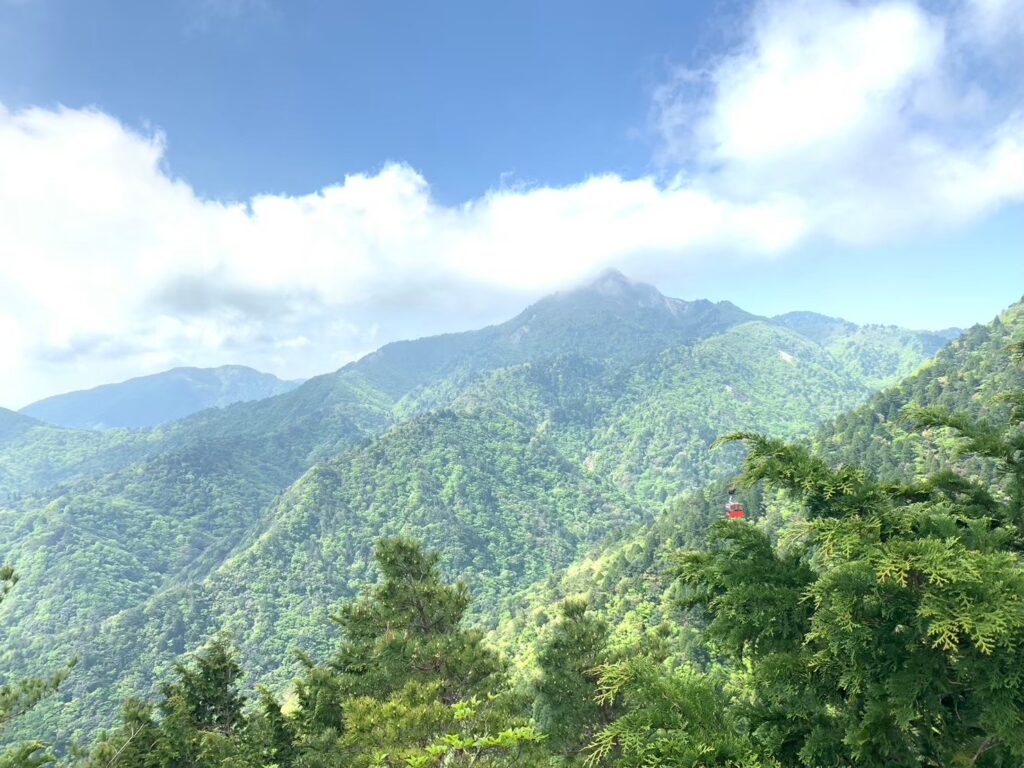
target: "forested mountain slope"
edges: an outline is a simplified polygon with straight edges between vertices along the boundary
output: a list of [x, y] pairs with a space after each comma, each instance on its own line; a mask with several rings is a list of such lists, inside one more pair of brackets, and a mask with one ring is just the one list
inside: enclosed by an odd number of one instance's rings
[[876, 325], [859, 326], [844, 320], [810, 312], [793, 312], [773, 317], [772, 321], [794, 330], [822, 346], [868, 387], [877, 388], [893, 385], [916, 369], [923, 359], [929, 358], [962, 333], [961, 329], [954, 328], [937, 331], [913, 331], [894, 326]]
[[[752, 428], [775, 428], [788, 435], [806, 434], [815, 425], [814, 416], [860, 401], [865, 392], [822, 367], [827, 361], [812, 344], [787, 331], [754, 322], [624, 374], [574, 357], [526, 364], [487, 374], [454, 399], [451, 408], [428, 412], [399, 425], [368, 444], [314, 467], [271, 508], [268, 527], [251, 547], [227, 560], [205, 583], [198, 604], [209, 606], [207, 622], [192, 614], [189, 638], [171, 645], [190, 645], [222, 624], [247, 635], [241, 646], [252, 668], [268, 672], [291, 644], [315, 649], [325, 636], [324, 611], [367, 578], [368, 554], [374, 538], [381, 533], [416, 535], [444, 554], [447, 566], [473, 586], [479, 618], [492, 623], [499, 600], [570, 560], [595, 541], [652, 516], [657, 508], [630, 477], [598, 466], [596, 446], [623, 461], [643, 462], [646, 455], [661, 473], [663, 496], [703, 483], [703, 475], [735, 466], [736, 452], [723, 451], [704, 461], [717, 419]], [[643, 441], [634, 437], [647, 429], [642, 423], [625, 436], [618, 430], [642, 413], [666, 427]], [[168, 600], [161, 595], [144, 612], [163, 625]], [[675, 462], [664, 467], [657, 463], [653, 443]], [[139, 631], [152, 637], [163, 631], [151, 624]], [[662, 380], [644, 379], [657, 370]]]
[[[567, 597], [583, 598], [595, 613], [616, 629], [612, 640], [626, 642], [647, 633], [671, 632], [674, 651], [689, 659], [704, 652], [695, 640], [694, 616], [684, 615], [678, 607], [679, 587], [672, 575], [678, 551], [703, 548], [708, 524], [721, 517], [730, 482], [727, 477], [674, 501], [657, 519], [592, 550], [574, 564], [527, 588], [502, 606], [499, 625], [492, 633], [492, 640], [517, 658], [522, 671], [530, 669], [532, 646]], [[1009, 409], [1003, 394], [1024, 387], [1024, 370], [1007, 352], [1012, 344], [1024, 342], [1024, 301], [1013, 305], [988, 324], [971, 327], [913, 375], [825, 425], [813, 438], [814, 445], [831, 463], [865, 467], [887, 480], [906, 482], [944, 467], [958, 467], [968, 475], [988, 481], [998, 481], [989, 462], [975, 457], [964, 459], [958, 456], [959, 440], [945, 439], [941, 431], [916, 432], [903, 417], [911, 407], [934, 407], [996, 420]], [[771, 532], [780, 529], [791, 512], [787, 504], [774, 496], [764, 497], [759, 487], [738, 494], [756, 524]]]
[[[533, 652], [546, 627], [558, 617], [565, 599], [585, 600], [588, 610], [614, 628], [610, 640], [614, 645], [624, 647], [650, 636], [671, 639], [673, 654], [681, 659], [706, 661], [706, 651], [697, 639], [700, 619], [676, 606], [681, 593], [672, 573], [677, 552], [705, 547], [707, 526], [722, 516], [723, 503], [729, 496], [729, 480], [722, 479], [676, 499], [652, 521], [618, 532], [614, 539], [595, 546], [569, 566], [555, 572], [502, 602], [496, 623], [488, 637], [515, 661], [520, 675], [527, 679], [535, 670]], [[736, 495], [751, 510], [758, 510], [763, 501], [758, 489]]]
[[850, 376], [818, 345], [793, 332], [756, 319], [733, 327], [721, 334], [676, 347], [625, 367], [575, 355], [558, 357], [554, 360], [500, 369], [461, 384], [461, 391], [444, 396], [435, 389], [419, 393], [432, 404], [453, 402], [461, 407], [493, 407], [528, 424], [557, 442], [565, 454], [646, 502], [663, 501], [684, 490], [696, 487], [736, 463], [736, 451], [708, 453], [724, 422], [742, 428], [771, 429], [788, 436], [806, 434], [824, 421], [866, 399], [869, 390]]
[[[409, 538], [384, 538], [373, 547], [377, 582], [338, 607], [338, 633], [328, 652], [305, 658], [285, 700], [264, 688], [252, 706], [244, 706], [239, 657], [222, 634], [170, 671], [151, 704], [128, 702], [118, 728], [89, 750], [87, 768], [125, 764], [172, 768], [192, 764], [407, 768], [414, 766], [593, 768], [703, 766], [968, 765], [987, 768], [1020, 764], [1024, 751], [1020, 722], [1024, 709], [1022, 579], [1024, 475], [1019, 459], [1024, 435], [1024, 389], [1003, 392], [1006, 417], [986, 409], [985, 423], [920, 403], [907, 414], [915, 423], [957, 435], [964, 448], [999, 463], [993, 483], [943, 469], [908, 483], [880, 483], [861, 467], [832, 467], [806, 446], [745, 432], [726, 438], [749, 445], [738, 480], [750, 519], [721, 519], [727, 480], [690, 495], [653, 523], [626, 533], [508, 604], [498, 637], [515, 653], [519, 676], [479, 633], [461, 622], [472, 599], [465, 583], [445, 583], [434, 555]], [[412, 433], [428, 450], [475, 467], [469, 474], [504, 493], [508, 488], [498, 464], [429, 440], [437, 425], [427, 416]], [[311, 508], [340, 510], [330, 492], [345, 482], [326, 483], [327, 496], [309, 498]], [[373, 474], [390, 462], [378, 454], [362, 471]], [[437, 422], [459, 423], [458, 413], [442, 413]], [[1024, 339], [1010, 349], [1024, 363]], [[419, 494], [418, 476], [401, 494]]]
[[23, 495], [49, 487], [80, 475], [95, 475], [115, 468], [144, 455], [147, 439], [145, 435], [120, 430], [105, 433], [56, 427], [0, 407], [0, 503], [13, 503]]
[[201, 584], [176, 584], [136, 609], [116, 615], [84, 644], [88, 651], [63, 693], [71, 699], [60, 719], [83, 727], [113, 715], [108, 690], [114, 680], [124, 684], [126, 673], [148, 683], [153, 675], [168, 672], [178, 652], [197, 645], [218, 628], [227, 628], [241, 643], [246, 668], [281, 685], [299, 670], [293, 651], [300, 647], [320, 657], [334, 636], [329, 617], [340, 599], [354, 595], [371, 576], [372, 546], [381, 534], [416, 534], [450, 556], [450, 570], [467, 578], [477, 596], [476, 611], [486, 613], [503, 596], [567, 563], [609, 530], [643, 519], [648, 513], [599, 478], [566, 461], [553, 447], [519, 424], [493, 414], [443, 411], [416, 418], [338, 459], [318, 464], [294, 484], [268, 511], [266, 530], [247, 548], [229, 559]]
[[235, 403], [262, 399], [292, 390], [302, 382], [284, 381], [272, 375], [243, 366], [229, 365], [206, 369], [182, 367], [113, 384], [52, 396], [21, 408], [21, 413], [55, 425], [76, 428], [98, 429], [150, 427], [185, 417], [206, 408], [218, 408]]
[[[66, 738], [108, 721], [122, 693], [147, 689], [176, 657], [222, 625], [253, 638], [243, 649], [250, 669], [281, 663], [292, 647], [320, 648], [323, 613], [365, 579], [369, 548], [382, 531], [404, 532], [443, 550], [451, 570], [469, 576], [480, 596], [478, 615], [493, 623], [499, 600], [567, 563], [613, 529], [651, 518], [664, 502], [734, 468], [738, 450], [707, 454], [718, 433], [740, 427], [798, 437], [870, 396], [869, 386], [821, 345], [779, 324], [755, 318], [728, 303], [681, 302], [611, 273], [588, 286], [544, 299], [508, 322], [477, 331], [395, 344], [279, 396], [202, 412], [151, 430], [74, 434], [101, 435], [122, 458], [105, 466], [66, 467], [63, 485], [41, 489], [0, 511], [0, 549], [23, 575], [17, 591], [0, 608], [0, 618], [10, 633], [2, 664], [44, 672], [73, 654], [83, 658], [63, 692], [18, 726]], [[24, 455], [0, 447], [0, 459], [16, 467]], [[24, 436], [36, 428], [17, 418], [9, 431]]]
[[[753, 515], [747, 521], [721, 520], [727, 481], [687, 496], [654, 522], [620, 536], [506, 604], [495, 640], [514, 654], [515, 670], [461, 621], [471, 597], [463, 584], [444, 585], [434, 558], [409, 539], [383, 539], [374, 550], [379, 582], [337, 611], [340, 631], [331, 648], [304, 663], [285, 704], [264, 689], [255, 707], [242, 707], [237, 659], [222, 636], [166, 675], [169, 684], [151, 698], [160, 716], [138, 703], [126, 707], [119, 729], [91, 751], [88, 768], [107, 768], [126, 753], [133, 765], [153, 760], [158, 768], [172, 768], [194, 754], [219, 764], [388, 766], [464, 765], [617, 768], [659, 766], [975, 765], [979, 768], [1019, 764], [1024, 752], [1019, 725], [1024, 695], [1019, 675], [1024, 619], [1020, 607], [1024, 474], [1019, 463], [1024, 415], [1024, 389], [1005, 391], [1009, 420], [982, 404], [988, 423], [981, 425], [921, 402], [912, 418], [955, 431], [1002, 468], [992, 484], [944, 471], [909, 483], [879, 483], [857, 466], [832, 468], [805, 447], [750, 434], [733, 436], [749, 443], [740, 495]], [[509, 489], [488, 455], [481, 464], [446, 441], [435, 445], [427, 416], [411, 434], [432, 453], [469, 464], [487, 488]], [[299, 534], [318, 537], [316, 508], [353, 520], [330, 495], [341, 475], [322, 485], [315, 470], [306, 476], [329, 495], [309, 497]], [[405, 454], [399, 448], [362, 463], [362, 473], [373, 474]], [[418, 476], [402, 488], [398, 499], [421, 491]], [[1013, 333], [1015, 354], [1024, 356], [1024, 334]], [[255, 632], [266, 626], [267, 606], [261, 603]], [[330, 577], [334, 557], [322, 557], [321, 572]], [[443, 413], [437, 421], [459, 423], [458, 413]], [[481, 437], [471, 430], [463, 443], [477, 446]], [[448, 510], [462, 508], [461, 499], [448, 497]], [[252, 608], [238, 618], [248, 630]], [[315, 556], [301, 566], [316, 569]]]
[[[480, 330], [389, 344], [336, 372], [320, 376], [283, 395], [202, 412], [153, 429], [140, 431], [113, 430], [101, 437], [81, 430], [27, 429], [31, 421], [6, 418], [11, 436], [0, 435], [0, 493], [18, 495], [39, 491], [55, 484], [94, 476], [198, 440], [244, 436], [276, 441], [287, 459], [305, 466], [350, 444], [335, 433], [349, 434], [352, 426], [370, 435], [410, 413], [446, 404], [481, 373], [561, 355], [576, 356], [614, 366], [624, 366], [697, 339], [710, 337], [755, 317], [727, 302], [685, 301], [664, 297], [650, 286], [634, 283], [616, 272], [608, 272], [586, 286], [546, 297], [505, 323]], [[900, 365], [918, 364], [929, 356], [928, 350], [911, 340]], [[814, 314], [820, 322], [841, 324], [847, 331], [840, 338], [857, 333], [857, 326]], [[862, 333], [854, 345], [874, 350], [876, 340]], [[872, 389], [871, 382], [854, 371], [852, 378]], [[896, 368], [883, 370], [882, 378], [896, 376]]]
[[[357, 374], [329, 374], [312, 379], [290, 393], [257, 401], [239, 403], [220, 409], [207, 409], [189, 417], [150, 429], [116, 429], [100, 431], [53, 426], [11, 411], [0, 411], [0, 499], [15, 499], [35, 493], [45, 499], [68, 492], [62, 485], [73, 484], [76, 490], [106, 474], [137, 465], [142, 466], [147, 459], [189, 449], [196, 444], [220, 440], [225, 450], [246, 450], [255, 446], [261, 455], [288, 468], [292, 479], [321, 455], [330, 455], [366, 434], [375, 433], [391, 422], [392, 400], [369, 385]], [[128, 471], [128, 477], [139, 471], [138, 467]]]
[[[9, 438], [0, 432], [0, 491], [7, 495], [31, 493], [62, 482], [94, 476], [198, 440], [256, 438], [274, 443], [287, 461], [299, 463], [293, 477], [314, 462], [348, 446], [353, 429], [372, 435], [394, 420], [392, 410], [402, 398], [415, 400], [415, 392], [445, 380], [456, 382], [475, 373], [564, 353], [588, 353], [599, 359], [625, 363], [691, 339], [712, 335], [751, 316], [728, 303], [686, 302], [661, 296], [653, 287], [630, 282], [619, 273], [607, 273], [589, 285], [545, 298], [505, 323], [475, 331], [393, 343], [337, 371], [317, 377], [282, 395], [207, 411], [146, 431], [113, 430], [102, 437], [85, 431], [50, 428], [7, 412]], [[93, 418], [87, 414], [67, 417], [83, 424]], [[395, 410], [399, 417], [409, 409], [400, 407]]]
[[[1024, 337], [1024, 305], [1024, 300], [1010, 307], [990, 323], [973, 327], [940, 351], [932, 361], [897, 385], [878, 394], [867, 404], [842, 416], [823, 430], [816, 441], [822, 451], [836, 462], [857, 463], [869, 467], [886, 479], [904, 478], [911, 474], [935, 469], [938, 465], [934, 441], [925, 439], [909, 430], [900, 417], [908, 406], [934, 406], [954, 411], [962, 411], [976, 418], [983, 412], [994, 418], [1006, 412], [1008, 407], [1001, 394], [1024, 385], [1024, 375], [1007, 353], [1007, 347]], [[976, 471], [984, 471], [976, 460], [969, 465]], [[948, 452], [941, 458], [948, 463]]]

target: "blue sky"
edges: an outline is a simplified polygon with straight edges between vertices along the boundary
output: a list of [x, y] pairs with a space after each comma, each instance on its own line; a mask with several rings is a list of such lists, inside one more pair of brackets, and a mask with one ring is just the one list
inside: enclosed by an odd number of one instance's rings
[[0, 207], [0, 404], [14, 408], [45, 395], [183, 364], [246, 363], [290, 377], [327, 371], [392, 339], [466, 328], [503, 319], [531, 300], [612, 266], [682, 298], [729, 299], [756, 313], [817, 310], [859, 321], [934, 328], [983, 322], [1024, 293], [1024, 100], [1018, 74], [1024, 62], [1024, 0], [687, 2], [349, 3], [266, 0], [170, 0], [161, 3], [0, 0]]
[[665, 2], [634, 3], [552, 2], [373, 2], [184, 0], [156, 2], [24, 0], [5, 6], [0, 63], [4, 102], [9, 108], [30, 105], [96, 105], [133, 127], [157, 126], [169, 135], [167, 162], [201, 194], [235, 200], [266, 192], [303, 194], [339, 180], [347, 173], [373, 171], [389, 160], [407, 163], [424, 174], [438, 199], [451, 203], [475, 197], [510, 179], [561, 186], [605, 170], [636, 177], [655, 170], [647, 121], [651, 89], [665, 78], [672, 64], [700, 62], [700, 52], [711, 53], [725, 34], [723, 20], [737, 13], [735, 4]]

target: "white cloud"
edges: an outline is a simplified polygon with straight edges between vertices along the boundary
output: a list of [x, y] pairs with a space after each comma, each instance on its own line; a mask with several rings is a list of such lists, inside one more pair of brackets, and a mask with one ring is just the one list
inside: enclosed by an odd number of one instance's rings
[[977, 41], [988, 46], [1003, 44], [1024, 37], [1024, 0], [970, 0], [965, 6], [962, 22], [967, 39]]
[[[653, 180], [598, 176], [567, 187], [493, 192], [459, 207], [442, 206], [432, 198], [426, 179], [405, 165], [390, 165], [373, 175], [351, 175], [338, 184], [302, 197], [262, 195], [240, 205], [200, 199], [186, 183], [169, 176], [164, 166], [164, 137], [135, 133], [98, 110], [0, 111], [0, 325], [14, 329], [4, 340], [3, 400], [14, 404], [56, 388], [85, 385], [179, 362], [214, 364], [232, 356], [297, 376], [328, 370], [381, 341], [372, 320], [385, 306], [428, 314], [447, 301], [511, 291], [529, 298], [577, 279], [599, 267], [632, 259], [685, 257], [693, 248], [730, 247], [768, 254], [784, 248], [802, 235], [800, 216], [782, 201], [762, 200], [739, 206], [677, 182], [661, 186]], [[58, 372], [60, 383], [45, 380]]]
[[669, 180], [599, 175], [565, 187], [502, 189], [455, 207], [434, 200], [427, 180], [406, 165], [391, 165], [303, 196], [263, 195], [240, 205], [203, 199], [165, 168], [165, 138], [137, 133], [96, 109], [0, 111], [0, 404], [17, 405], [54, 391], [113, 380], [179, 363], [206, 365], [240, 361], [296, 377], [330, 369], [394, 336], [438, 331], [445, 314], [485, 318], [502, 296], [521, 302], [606, 266], [670, 265], [730, 253], [771, 259], [811, 237], [878, 242], [896, 234], [966, 222], [1024, 196], [1024, 105], [964, 64], [1001, 51], [1023, 0], [972, 0], [941, 16], [911, 2], [852, 3], [841, 0], [787, 0], [758, 5], [742, 43], [699, 72], [680, 71], [656, 94], [655, 109]]
[[1024, 4], [1019, 0], [973, 0], [939, 16], [912, 2], [853, 3], [842, 0], [788, 0], [757, 5], [744, 44], [704, 71], [679, 70], [655, 95], [655, 114], [665, 160], [690, 164], [710, 192], [733, 201], [760, 199], [769, 194], [788, 196], [803, 203], [808, 231], [848, 242], [876, 242], [896, 234], [966, 221], [1002, 205], [1024, 199], [1024, 104], [981, 76], [1001, 56], [990, 28], [998, 20], [1013, 19]]

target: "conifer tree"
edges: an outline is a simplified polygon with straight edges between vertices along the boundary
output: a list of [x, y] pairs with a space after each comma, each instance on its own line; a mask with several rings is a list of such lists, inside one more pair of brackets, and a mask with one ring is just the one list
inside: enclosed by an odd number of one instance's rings
[[600, 667], [598, 703], [607, 705], [618, 701], [621, 714], [598, 733], [587, 749], [584, 764], [588, 768], [607, 766], [615, 768], [768, 768], [776, 763], [758, 758], [748, 738], [743, 734], [709, 678], [691, 669], [667, 670], [648, 654], [641, 654], [605, 664]]
[[156, 708], [135, 700], [129, 700], [124, 707], [121, 724], [115, 732], [100, 740], [84, 763], [89, 768], [240, 768], [261, 764], [254, 761], [252, 749], [245, 739], [247, 722], [243, 712], [244, 700], [238, 689], [241, 672], [226, 636], [217, 635], [186, 662], [175, 665], [176, 679], [161, 686], [162, 698]]
[[418, 543], [405, 539], [385, 539], [378, 543], [375, 556], [382, 580], [369, 594], [344, 606], [334, 620], [342, 627], [344, 640], [328, 666], [335, 671], [347, 695], [385, 695], [399, 690], [411, 681], [437, 682], [441, 685], [440, 697], [450, 703], [471, 694], [502, 674], [498, 658], [483, 645], [480, 632], [462, 629], [460, 624], [471, 599], [465, 583], [445, 584], [440, 577], [437, 553], [425, 553]]
[[178, 678], [175, 682], [162, 686], [164, 702], [161, 706], [165, 717], [175, 716], [180, 708], [190, 728], [201, 731], [216, 732], [230, 737], [244, 722], [242, 711], [245, 701], [238, 688], [241, 671], [229, 642], [225, 635], [216, 635], [192, 658], [191, 663], [178, 663], [174, 666]]
[[561, 603], [561, 617], [552, 623], [538, 650], [537, 661], [539, 676], [535, 685], [534, 715], [539, 727], [546, 735], [549, 748], [565, 756], [576, 755], [590, 741], [597, 729], [606, 724], [611, 708], [598, 702], [598, 666], [606, 661], [607, 623], [587, 610], [587, 603], [583, 600], [570, 598]]
[[248, 715], [243, 739], [246, 751], [258, 765], [273, 766], [280, 768], [292, 768], [297, 758], [295, 723], [282, 712], [281, 706], [271, 692], [262, 686], [258, 691], [258, 707]]
[[502, 663], [483, 643], [480, 633], [460, 626], [470, 597], [464, 583], [447, 584], [440, 578], [437, 555], [406, 539], [384, 539], [377, 544], [376, 560], [382, 576], [379, 583], [362, 597], [344, 606], [335, 619], [344, 632], [340, 647], [324, 667], [310, 665], [298, 687], [300, 709], [294, 718], [299, 727], [299, 765], [310, 768], [344, 765], [359, 768], [422, 768], [429, 766], [508, 766], [529, 764], [541, 736], [521, 713], [526, 704], [510, 690]]
[[83, 762], [86, 768], [114, 768], [118, 766], [125, 768], [161, 768], [166, 765], [178, 765], [168, 762], [168, 751], [160, 726], [153, 716], [153, 706], [131, 697], [125, 703], [122, 709], [120, 726], [112, 733], [101, 737], [93, 747]]

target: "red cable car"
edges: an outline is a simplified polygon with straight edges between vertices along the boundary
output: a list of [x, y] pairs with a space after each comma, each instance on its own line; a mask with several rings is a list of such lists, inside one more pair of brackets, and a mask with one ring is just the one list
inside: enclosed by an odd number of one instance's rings
[[745, 517], [745, 510], [743, 504], [734, 500], [731, 494], [725, 506], [726, 516], [731, 519], [741, 519]]

